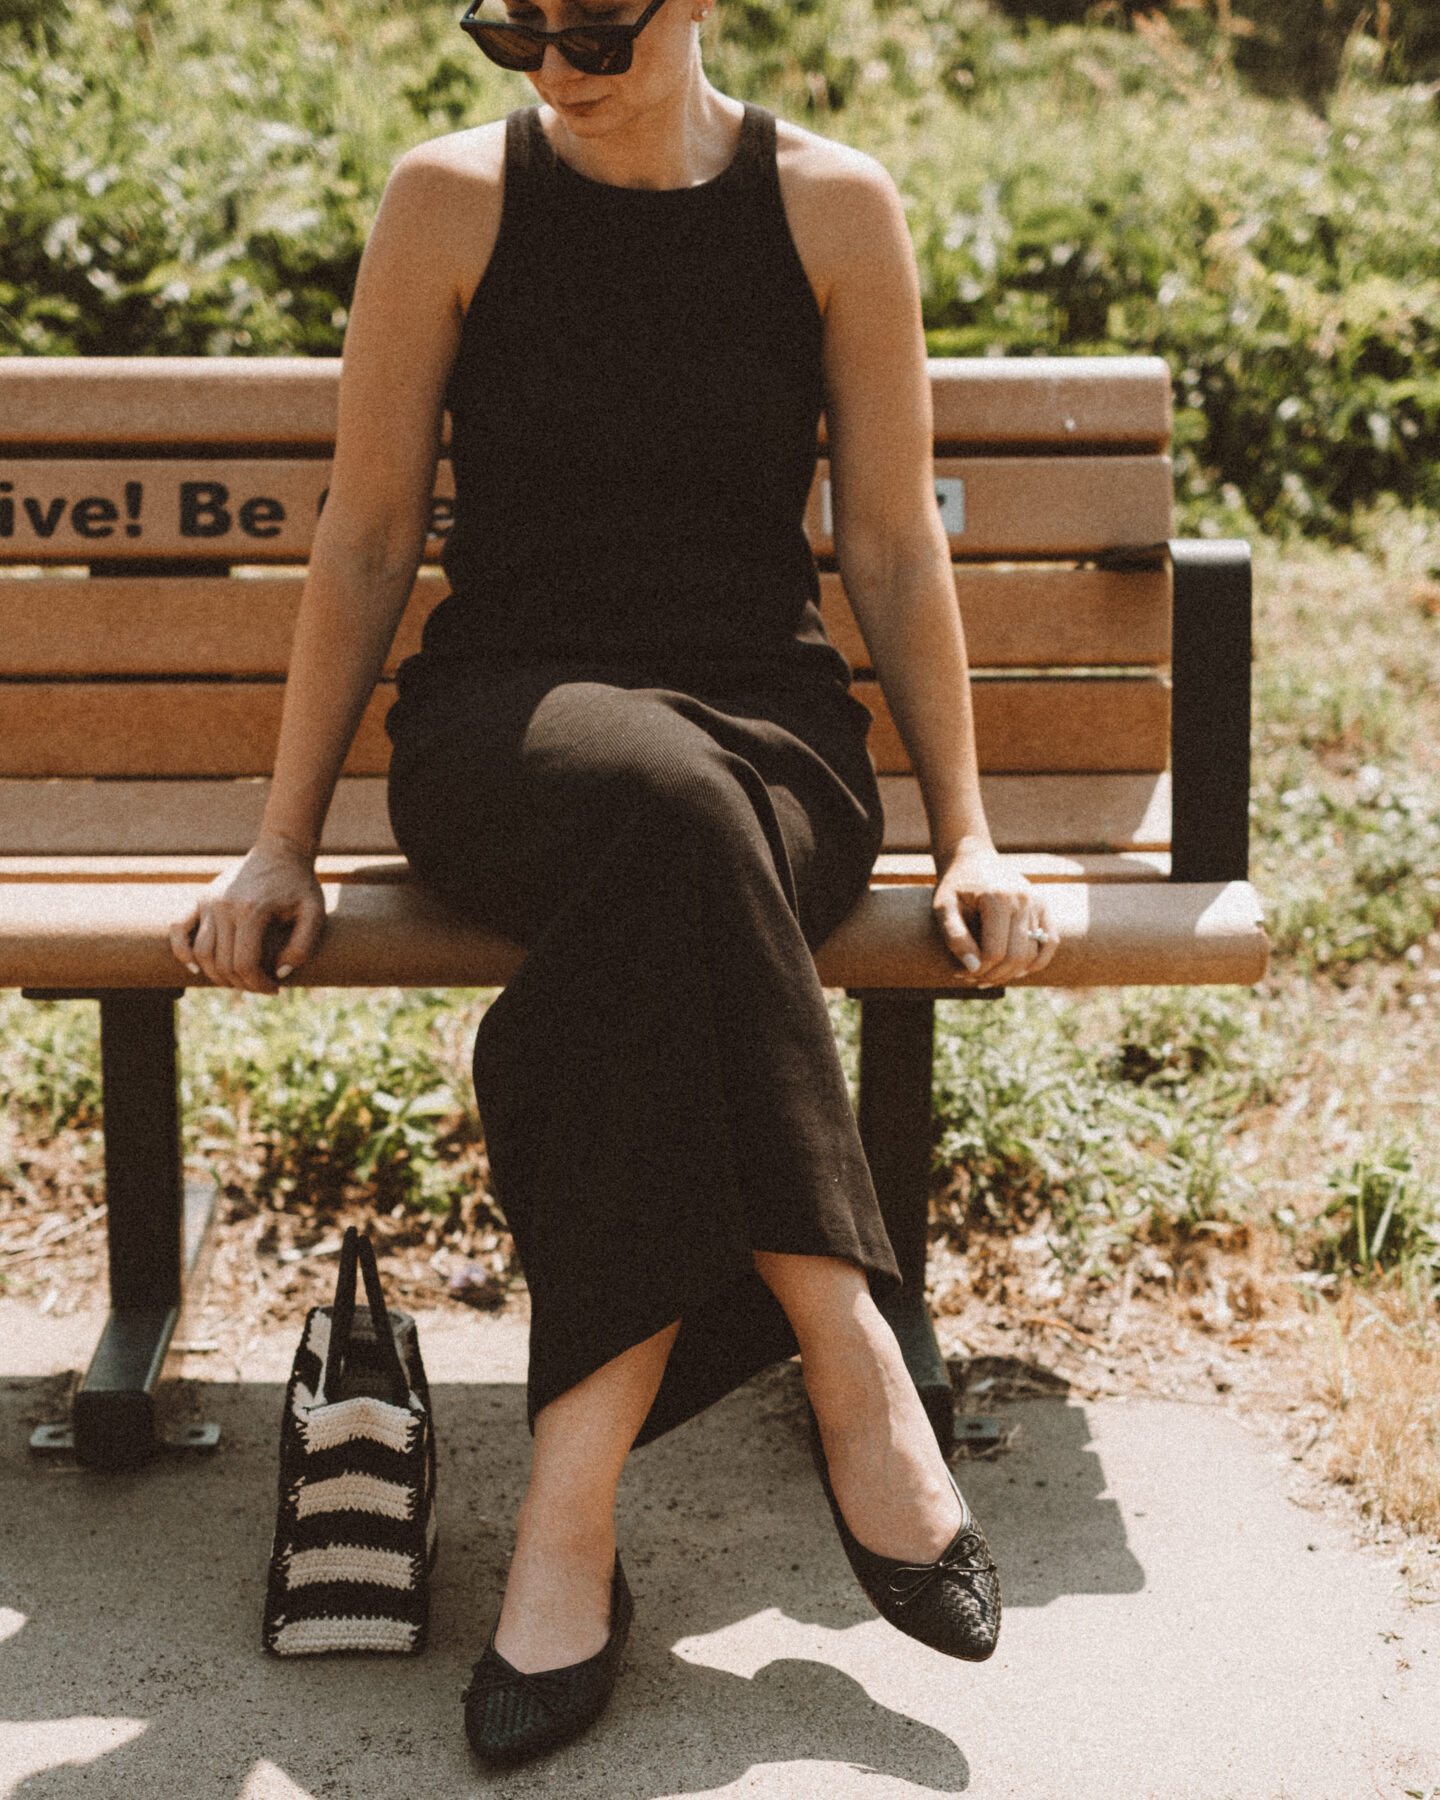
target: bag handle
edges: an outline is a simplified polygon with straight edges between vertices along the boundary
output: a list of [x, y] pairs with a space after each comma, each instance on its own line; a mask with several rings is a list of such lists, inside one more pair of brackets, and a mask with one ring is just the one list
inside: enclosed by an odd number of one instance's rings
[[353, 1331], [357, 1266], [364, 1283], [379, 1356], [397, 1405], [407, 1404], [410, 1386], [401, 1364], [384, 1298], [374, 1248], [370, 1239], [352, 1226], [347, 1228], [342, 1242], [324, 1378], [324, 1392], [329, 1399], [338, 1389]]

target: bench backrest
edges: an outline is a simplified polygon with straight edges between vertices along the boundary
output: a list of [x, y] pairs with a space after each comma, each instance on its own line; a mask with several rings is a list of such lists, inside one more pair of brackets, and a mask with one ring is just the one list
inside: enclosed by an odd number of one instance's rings
[[[291, 629], [333, 447], [339, 364], [331, 360], [0, 359], [0, 856], [207, 854], [245, 849], [258, 821], [275, 742]], [[973, 666], [978, 740], [988, 809], [1002, 848], [1030, 851], [1166, 850], [1169, 838], [1172, 475], [1169, 372], [1158, 358], [1072, 358], [933, 361], [937, 484]], [[918, 794], [833, 566], [824, 446], [806, 522], [820, 566], [826, 623], [857, 671], [857, 692], [877, 715], [871, 747], [885, 788], [888, 850], [922, 850], [927, 836]], [[446, 588], [439, 569], [422, 568], [383, 680], [362, 721], [326, 830], [329, 851], [393, 851], [382, 792], [389, 747], [382, 728], [395, 664], [416, 647], [424, 617]], [[450, 518], [450, 469], [440, 463], [426, 562], [437, 559]]]

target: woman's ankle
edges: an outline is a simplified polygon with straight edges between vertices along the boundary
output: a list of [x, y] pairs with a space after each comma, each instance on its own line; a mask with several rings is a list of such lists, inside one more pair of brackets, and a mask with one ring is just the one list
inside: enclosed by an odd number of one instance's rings
[[584, 1504], [578, 1500], [547, 1505], [528, 1495], [520, 1507], [516, 1520], [516, 1553], [547, 1555], [576, 1566], [607, 1567], [613, 1563], [616, 1547], [613, 1494]]
[[616, 1557], [613, 1528], [605, 1540], [547, 1540], [537, 1532], [519, 1538], [507, 1580], [506, 1591], [495, 1633], [495, 1647], [512, 1666], [527, 1674], [563, 1667], [588, 1659], [602, 1648], [609, 1634], [611, 1589]]
[[960, 1508], [929, 1422], [894, 1339], [878, 1312], [855, 1333], [848, 1328], [825, 1343], [825, 1353], [802, 1357], [802, 1367], [837, 1503], [859, 1542], [876, 1553], [926, 1562], [940, 1553], [960, 1524]]

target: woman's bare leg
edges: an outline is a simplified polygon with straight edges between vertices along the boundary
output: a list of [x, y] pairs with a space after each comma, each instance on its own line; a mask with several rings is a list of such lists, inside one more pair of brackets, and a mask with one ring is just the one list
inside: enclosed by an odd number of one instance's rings
[[961, 1514], [936, 1440], [893, 1333], [873, 1303], [864, 1274], [852, 1264], [830, 1258], [756, 1252], [757, 1269], [787, 1314], [800, 1345], [804, 1380], [819, 1425], [834, 1493], [851, 1531], [864, 1546], [880, 1554], [915, 1562], [934, 1560], [959, 1529]]
[[536, 1417], [530, 1479], [517, 1519], [517, 1538], [495, 1640], [498, 1653], [524, 1674], [568, 1666], [598, 1653], [609, 1636], [611, 1580], [616, 1551], [614, 1507], [618, 1481], [629, 1450], [654, 1401], [678, 1327], [678, 1322], [612, 1360], [542, 1409]]

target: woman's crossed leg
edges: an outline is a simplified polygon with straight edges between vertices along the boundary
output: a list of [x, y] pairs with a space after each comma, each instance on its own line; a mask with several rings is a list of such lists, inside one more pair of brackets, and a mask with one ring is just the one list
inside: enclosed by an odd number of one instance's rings
[[[924, 1564], [939, 1555], [959, 1528], [961, 1510], [930, 1425], [893, 1336], [870, 1296], [865, 1275], [853, 1265], [828, 1257], [756, 1253], [756, 1268], [785, 1311], [800, 1345], [804, 1380], [819, 1426], [834, 1491], [851, 1530], [863, 1545], [882, 1555]], [[536, 1417], [530, 1481], [517, 1518], [516, 1546], [495, 1641], [497, 1652], [524, 1674], [568, 1666], [598, 1654], [608, 1636], [616, 1545], [614, 1511], [617, 1486], [627, 1456], [659, 1389], [678, 1322], [614, 1358], [542, 1409]]]

